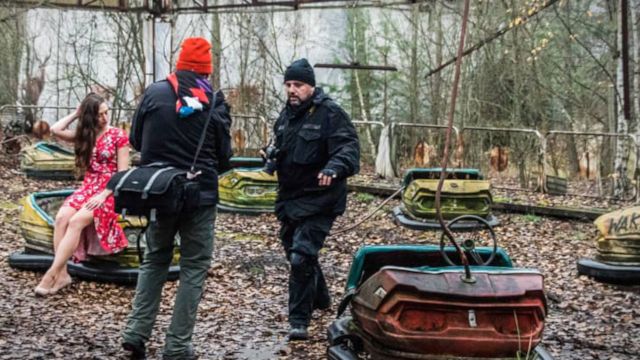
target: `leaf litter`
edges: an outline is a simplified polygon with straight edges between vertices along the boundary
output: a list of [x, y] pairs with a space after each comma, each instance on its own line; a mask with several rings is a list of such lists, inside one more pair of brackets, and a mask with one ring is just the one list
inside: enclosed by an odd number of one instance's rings
[[[208, 274], [193, 339], [196, 350], [201, 359], [326, 359], [326, 329], [335, 317], [335, 310], [344, 291], [347, 273], [354, 253], [362, 244], [438, 244], [441, 233], [412, 231], [395, 225], [388, 210], [399, 203], [395, 201], [354, 230], [329, 238], [321, 255], [321, 262], [334, 299], [331, 310], [314, 313], [309, 342], [286, 342], [288, 265], [277, 237], [278, 223], [274, 215], [246, 216], [220, 213], [217, 220], [214, 259]], [[14, 158], [0, 163], [0, 262], [0, 359], [124, 359], [125, 354], [120, 347], [120, 336], [135, 292], [134, 288], [75, 279], [70, 287], [54, 297], [35, 298], [32, 291], [39, 280], [41, 273], [15, 270], [9, 267], [7, 259], [11, 253], [22, 249], [23, 243], [18, 222], [19, 200], [31, 192], [73, 187], [76, 182], [34, 181], [7, 170], [18, 168]], [[544, 346], [558, 359], [640, 359], [640, 287], [625, 287], [602, 284], [577, 274], [576, 262], [580, 257], [594, 257], [595, 227], [589, 223], [507, 214], [497, 214], [502, 224], [496, 228], [499, 245], [505, 248], [518, 266], [536, 268], [544, 274], [549, 310], [544, 333]], [[177, 282], [168, 282], [164, 289], [158, 318], [147, 347], [150, 359], [161, 359], [165, 331], [170, 321]], [[347, 213], [336, 221], [334, 230], [351, 225], [375, 208], [383, 199], [350, 192]]]

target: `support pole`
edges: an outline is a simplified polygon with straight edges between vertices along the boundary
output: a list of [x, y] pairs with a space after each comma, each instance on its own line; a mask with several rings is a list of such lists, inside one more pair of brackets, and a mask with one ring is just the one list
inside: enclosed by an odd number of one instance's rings
[[145, 50], [144, 48], [145, 58], [145, 87], [156, 81], [166, 78], [170, 71], [170, 66], [169, 62], [171, 49], [170, 50], [171, 22], [166, 20], [162, 17], [150, 16], [144, 24], [143, 35]]

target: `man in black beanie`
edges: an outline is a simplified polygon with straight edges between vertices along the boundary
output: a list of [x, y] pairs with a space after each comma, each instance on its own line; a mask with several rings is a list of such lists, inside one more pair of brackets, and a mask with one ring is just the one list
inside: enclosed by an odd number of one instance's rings
[[328, 309], [331, 305], [330, 295], [317, 257], [336, 217], [345, 211], [347, 194], [346, 178], [359, 172], [360, 147], [356, 131], [345, 111], [323, 92], [321, 88], [316, 88], [314, 70], [305, 58], [293, 62], [285, 71], [284, 82], [288, 100], [274, 127], [275, 141], [275, 151], [268, 151], [277, 171], [279, 188], [276, 204], [276, 215], [281, 223], [280, 236], [290, 266], [289, 289], [289, 340], [304, 340], [309, 337], [307, 330], [313, 309]]

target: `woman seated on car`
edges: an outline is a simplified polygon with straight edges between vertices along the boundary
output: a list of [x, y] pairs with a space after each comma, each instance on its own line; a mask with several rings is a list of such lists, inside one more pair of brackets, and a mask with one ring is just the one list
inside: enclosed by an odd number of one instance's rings
[[[67, 262], [72, 255], [78, 261], [85, 260], [88, 249], [92, 255], [113, 253], [121, 251], [127, 247], [128, 242], [122, 229], [117, 222], [118, 215], [114, 212], [114, 200], [106, 186], [114, 172], [127, 170], [129, 159], [128, 137], [121, 129], [109, 126], [108, 106], [105, 100], [95, 93], [90, 93], [85, 98], [76, 111], [56, 122], [50, 129], [52, 135], [61, 140], [74, 142], [76, 168], [80, 172], [84, 171], [84, 179], [81, 187], [66, 199], [56, 216], [53, 237], [55, 257], [53, 263], [34, 290], [36, 295], [44, 296], [54, 294], [72, 282], [71, 278], [67, 270]], [[74, 130], [68, 127], [76, 120], [79, 120]]]

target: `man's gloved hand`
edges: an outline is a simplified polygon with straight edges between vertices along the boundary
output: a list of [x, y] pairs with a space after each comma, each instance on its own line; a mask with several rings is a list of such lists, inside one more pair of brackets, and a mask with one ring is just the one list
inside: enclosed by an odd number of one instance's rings
[[265, 164], [262, 169], [262, 171], [269, 175], [274, 175], [274, 174], [277, 170], [276, 164], [275, 160], [266, 159]]
[[273, 175], [276, 170], [276, 163], [279, 151], [274, 145], [269, 145], [264, 148], [260, 150], [260, 154], [265, 161], [265, 166], [263, 167], [263, 171], [268, 174]]
[[337, 178], [337, 174], [335, 170], [331, 169], [322, 169], [318, 175], [319, 182], [319, 186], [330, 186], [332, 182], [333, 179]]

